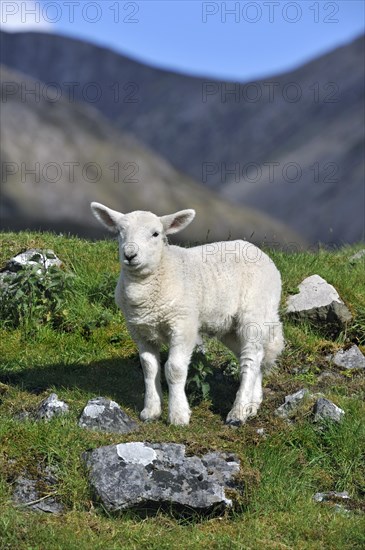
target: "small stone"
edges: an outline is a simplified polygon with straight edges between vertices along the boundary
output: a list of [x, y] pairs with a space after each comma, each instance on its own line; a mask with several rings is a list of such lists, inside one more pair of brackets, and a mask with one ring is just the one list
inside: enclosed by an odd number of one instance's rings
[[339, 296], [335, 288], [318, 275], [313, 275], [303, 280], [299, 287], [299, 293], [288, 298], [287, 303], [287, 315], [295, 320], [306, 320], [314, 324], [319, 328], [325, 331], [333, 333], [337, 333], [352, 319], [352, 315], [344, 303]]
[[262, 437], [266, 437], [266, 433], [264, 428], [257, 428], [256, 431], [257, 435], [261, 436]]
[[331, 420], [335, 422], [341, 422], [345, 414], [345, 412], [340, 408], [332, 402], [326, 399], [321, 397], [316, 402], [314, 406], [314, 422], [320, 422], [324, 420]]
[[[332, 507], [335, 512], [339, 513], [346, 514], [350, 513], [350, 510], [345, 507], [346, 502], [351, 500], [349, 495], [347, 491], [339, 492], [333, 491], [329, 491], [331, 492], [321, 493], [322, 492], [316, 493], [313, 497], [313, 501], [321, 503], [329, 503], [333, 505]], [[341, 500], [344, 504], [337, 502]]]
[[237, 489], [235, 478], [239, 471], [239, 462], [235, 455], [227, 453], [211, 452], [200, 458], [196, 456], [186, 457], [184, 445], [169, 443], [130, 442], [103, 447], [84, 453], [83, 458], [87, 466], [90, 483], [96, 495], [108, 511], [114, 512], [137, 506], [145, 507], [155, 503], [157, 508], [164, 504], [198, 510], [221, 510], [232, 505], [232, 500], [225, 495], [225, 488]]
[[285, 397], [285, 402], [275, 410], [275, 414], [283, 418], [288, 418], [292, 412], [296, 411], [300, 406], [303, 402], [304, 398], [310, 395], [308, 390], [304, 388], [292, 394]]
[[38, 420], [44, 419], [45, 420], [49, 420], [57, 416], [65, 415], [69, 410], [68, 405], [64, 402], [58, 399], [57, 394], [53, 393], [48, 397], [42, 401], [36, 413], [35, 414], [35, 418]]
[[340, 349], [336, 354], [327, 356], [327, 359], [331, 361], [336, 365], [345, 369], [365, 369], [365, 357], [357, 346], [353, 345], [352, 347], [347, 350]]
[[364, 258], [365, 261], [365, 249], [362, 249], [349, 258], [349, 262], [351, 263], [355, 263], [360, 260]]
[[6, 265], [5, 270], [12, 272], [16, 272], [22, 269], [27, 266], [39, 266], [47, 270], [49, 267], [53, 266], [60, 267], [62, 264], [61, 260], [57, 257], [53, 250], [30, 249], [17, 255], [10, 259]]
[[25, 510], [29, 510], [41, 512], [54, 513], [59, 513], [63, 511], [63, 505], [56, 500], [51, 493], [47, 498], [43, 498], [45, 495], [40, 494], [37, 488], [38, 481], [33, 479], [29, 479], [25, 477], [19, 477], [15, 483], [15, 488], [13, 494], [13, 500], [17, 505]]
[[114, 433], [129, 433], [135, 431], [139, 428], [139, 425], [124, 412], [116, 402], [102, 397], [98, 397], [89, 400], [80, 417], [79, 422], [80, 427], [92, 430]]
[[330, 491], [330, 492], [323, 493], [319, 492], [314, 495], [313, 498], [316, 502], [322, 502], [334, 500], [339, 499], [345, 500], [349, 500], [351, 498], [350, 497], [347, 491], [341, 492]]

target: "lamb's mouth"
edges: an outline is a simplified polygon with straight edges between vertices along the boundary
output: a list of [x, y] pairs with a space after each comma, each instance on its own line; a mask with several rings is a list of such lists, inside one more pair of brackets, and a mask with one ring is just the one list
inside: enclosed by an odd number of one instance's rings
[[141, 268], [141, 263], [137, 260], [136, 262], [134, 259], [130, 260], [125, 259], [123, 262], [124, 266], [131, 269], [138, 269], [140, 266]]

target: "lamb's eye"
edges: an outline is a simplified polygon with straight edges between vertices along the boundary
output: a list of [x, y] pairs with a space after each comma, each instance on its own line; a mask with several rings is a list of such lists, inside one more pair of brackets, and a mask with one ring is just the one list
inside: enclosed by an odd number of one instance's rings
[[155, 231], [157, 232], [155, 232], [151, 235], [154, 237], [158, 237], [159, 236], [159, 232]]

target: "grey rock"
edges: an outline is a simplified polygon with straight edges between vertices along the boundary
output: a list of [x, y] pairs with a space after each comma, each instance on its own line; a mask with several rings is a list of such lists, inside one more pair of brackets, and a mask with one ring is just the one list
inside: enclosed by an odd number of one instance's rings
[[49, 267], [53, 266], [60, 267], [62, 264], [61, 260], [57, 257], [53, 250], [30, 249], [17, 255], [10, 259], [5, 268], [5, 271], [16, 272], [22, 269], [27, 266], [36, 266], [38, 265], [42, 268], [47, 270]]
[[331, 420], [335, 422], [341, 422], [345, 414], [345, 412], [340, 408], [332, 402], [325, 398], [321, 397], [316, 402], [314, 406], [314, 422], [320, 422], [324, 420]]
[[80, 427], [92, 430], [116, 433], [129, 433], [137, 430], [139, 427], [138, 423], [131, 419], [120, 407], [116, 402], [102, 397], [99, 397], [89, 400], [81, 415], [79, 422]]
[[336, 354], [328, 356], [327, 359], [331, 361], [336, 365], [345, 369], [355, 369], [359, 368], [364, 369], [365, 367], [365, 357], [357, 346], [353, 345], [352, 347], [347, 350], [340, 349]]
[[257, 428], [256, 431], [257, 435], [262, 436], [260, 437], [266, 438], [266, 432], [264, 428]]
[[275, 414], [280, 417], [285, 418], [289, 418], [290, 414], [296, 411], [300, 406], [303, 402], [304, 398], [310, 395], [309, 391], [304, 388], [292, 394], [285, 397], [285, 402], [275, 410]]
[[362, 259], [364, 259], [365, 261], [365, 249], [362, 249], [355, 254], [349, 258], [349, 262], [351, 263], [355, 263]]
[[38, 481], [33, 479], [29, 479], [25, 477], [19, 477], [15, 483], [15, 488], [12, 496], [13, 500], [18, 506], [28, 510], [51, 513], [59, 513], [63, 511], [63, 505], [56, 500], [52, 494], [44, 498], [46, 495], [41, 495], [37, 487]]
[[38, 420], [44, 419], [45, 420], [49, 420], [57, 416], [65, 415], [69, 410], [68, 405], [64, 402], [58, 399], [57, 394], [53, 393], [41, 402], [41, 403], [38, 409], [35, 414], [35, 418]]
[[325, 330], [331, 328], [331, 331], [339, 331], [348, 322], [352, 319], [352, 315], [338, 294], [335, 288], [318, 275], [312, 275], [302, 281], [299, 287], [299, 293], [295, 295], [290, 296], [287, 301], [287, 312], [288, 316], [296, 320], [306, 320]]
[[323, 502], [336, 500], [340, 499], [344, 500], [348, 500], [351, 498], [350, 497], [347, 491], [341, 492], [332, 491], [324, 493], [320, 492], [319, 492], [314, 495], [313, 498], [316, 502]]
[[87, 466], [90, 483], [96, 495], [108, 511], [118, 511], [133, 507], [143, 506], [153, 503], [158, 506], [165, 504], [182, 506], [197, 510], [230, 507], [233, 503], [225, 494], [225, 488], [236, 488], [234, 477], [239, 471], [239, 461], [235, 456], [226, 453], [212, 452], [200, 458], [196, 456], [185, 457], [185, 445], [167, 443], [130, 442], [103, 447], [84, 453], [83, 458]]

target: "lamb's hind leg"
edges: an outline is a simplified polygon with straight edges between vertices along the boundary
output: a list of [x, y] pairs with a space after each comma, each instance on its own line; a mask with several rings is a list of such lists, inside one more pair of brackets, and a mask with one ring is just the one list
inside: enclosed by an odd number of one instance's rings
[[226, 423], [235, 425], [244, 423], [247, 419], [256, 415], [262, 401], [262, 377], [261, 364], [264, 354], [263, 348], [261, 342], [246, 342], [241, 349], [240, 358], [240, 386], [233, 406], [227, 417]]

